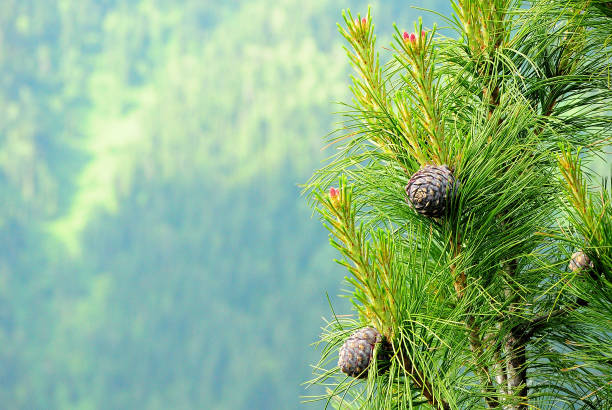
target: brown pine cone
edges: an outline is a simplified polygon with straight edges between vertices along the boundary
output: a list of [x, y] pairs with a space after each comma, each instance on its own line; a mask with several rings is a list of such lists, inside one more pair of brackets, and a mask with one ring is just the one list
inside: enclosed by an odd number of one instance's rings
[[572, 258], [569, 264], [569, 268], [573, 273], [580, 269], [593, 268], [594, 266], [593, 262], [589, 258], [584, 252], [579, 251], [572, 254]]
[[366, 370], [369, 366], [372, 360], [375, 345], [382, 342], [382, 336], [374, 327], [367, 327], [356, 331], [348, 338], [340, 349], [339, 354], [338, 366], [347, 375], [358, 378], [367, 378], [368, 373]]
[[456, 190], [456, 181], [451, 171], [447, 165], [438, 166], [428, 165], [423, 167], [412, 176], [405, 188], [408, 197], [407, 200], [418, 213], [428, 217], [443, 217], [446, 213], [451, 199]]

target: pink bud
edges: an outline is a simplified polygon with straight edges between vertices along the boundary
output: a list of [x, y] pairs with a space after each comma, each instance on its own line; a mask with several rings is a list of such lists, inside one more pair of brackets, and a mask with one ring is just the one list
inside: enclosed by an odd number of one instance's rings
[[363, 20], [361, 21], [363, 26], [365, 26], [367, 24], [367, 20], [365, 17], [361, 19]]
[[411, 33], [409, 38], [411, 43], [412, 41], [413, 43], [416, 42], [416, 35], [413, 33]]
[[423, 39], [426, 35], [425, 31], [423, 29], [421, 32], [421, 37], [423, 37]]
[[405, 30], [403, 33], [403, 38], [404, 40], [408, 40], [410, 36], [409, 37], [409, 32], [408, 34]]
[[339, 189], [333, 188], [335, 187], [331, 187], [329, 191], [329, 195], [330, 197], [333, 201], [337, 200], [340, 194], [340, 193]]
[[359, 20], [357, 17], [354, 22], [356, 26], [359, 26]]

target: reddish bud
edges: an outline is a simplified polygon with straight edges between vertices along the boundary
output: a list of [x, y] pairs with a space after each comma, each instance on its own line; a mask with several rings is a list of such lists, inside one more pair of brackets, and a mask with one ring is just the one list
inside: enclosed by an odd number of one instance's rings
[[410, 36], [409, 33], [408, 34], [405, 30], [403, 33], [403, 38], [404, 40], [408, 40]]
[[360, 22], [359, 24], [359, 20], [357, 17], [354, 22], [356, 26], [359, 26]]
[[424, 30], [422, 30], [421, 33], [421, 37], [425, 38], [426, 36], [426, 34]]
[[338, 200], [340, 195], [340, 190], [333, 187], [331, 187], [329, 191], [329, 195], [331, 200], [334, 201]]
[[414, 42], [412, 43], [416, 42], [416, 35], [413, 33], [411, 33], [409, 38], [410, 42]]
[[367, 23], [367, 19], [364, 17], [361, 22], [364, 27]]

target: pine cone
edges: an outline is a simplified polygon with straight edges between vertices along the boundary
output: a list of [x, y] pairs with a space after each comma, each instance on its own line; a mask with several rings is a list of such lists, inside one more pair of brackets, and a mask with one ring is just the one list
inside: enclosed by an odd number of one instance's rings
[[578, 251], [573, 254], [571, 260], [569, 264], [569, 269], [573, 272], [587, 268], [593, 268], [594, 266], [593, 262], [589, 258], [584, 252]]
[[414, 174], [412, 176], [405, 188], [408, 198], [407, 200], [417, 212], [425, 216], [432, 217], [440, 217], [446, 214], [448, 205], [452, 196], [456, 190], [456, 181], [450, 169], [446, 165], [438, 166], [426, 165]]
[[338, 366], [347, 375], [358, 378], [367, 378], [367, 369], [372, 359], [375, 345], [382, 342], [382, 336], [374, 327], [366, 327], [356, 331], [348, 338], [340, 349], [339, 354]]

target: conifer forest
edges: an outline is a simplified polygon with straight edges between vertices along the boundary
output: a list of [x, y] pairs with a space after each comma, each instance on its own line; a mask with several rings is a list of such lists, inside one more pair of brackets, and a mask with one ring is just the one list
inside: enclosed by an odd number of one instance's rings
[[461, 409], [612, 409], [612, 193], [609, 180], [612, 127], [612, 3], [600, 0], [513, 1], [509, 0], [224, 0], [1, 0], [0, 9], [0, 409], [292, 409], [296, 408]]

